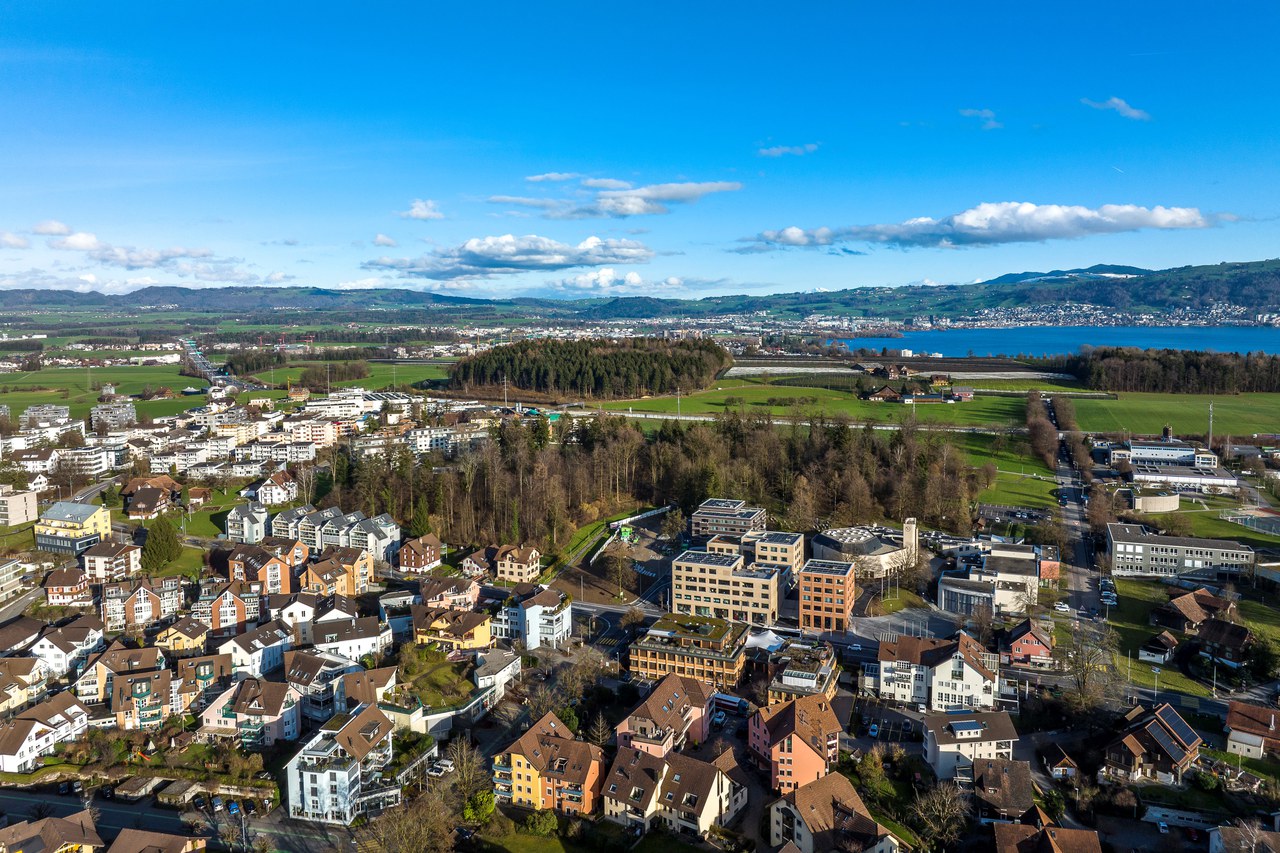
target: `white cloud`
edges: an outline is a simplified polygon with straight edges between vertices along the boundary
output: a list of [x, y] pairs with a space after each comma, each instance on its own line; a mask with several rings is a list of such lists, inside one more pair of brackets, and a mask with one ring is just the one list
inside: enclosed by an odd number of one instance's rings
[[1134, 107], [1119, 97], [1112, 97], [1105, 101], [1099, 102], [1086, 98], [1081, 98], [1081, 103], [1094, 109], [1101, 110], [1113, 110], [1123, 117], [1132, 120], [1147, 121], [1152, 118], [1148, 112]]
[[793, 226], [774, 231], [767, 231], [744, 241], [750, 244], [737, 251], [746, 253], [788, 247], [818, 247], [850, 242], [884, 245], [899, 248], [953, 248], [1079, 238], [1094, 235], [1153, 229], [1192, 229], [1209, 227], [1225, 217], [1203, 215], [1198, 208], [1156, 206], [1151, 208], [1134, 205], [1105, 205], [1095, 208], [1073, 205], [1040, 205], [1024, 202], [982, 203], [968, 210], [942, 218], [918, 217], [901, 223], [829, 228], [803, 229]]
[[460, 246], [442, 249], [415, 259], [383, 257], [365, 262], [362, 266], [366, 270], [397, 272], [402, 276], [442, 281], [483, 278], [532, 272], [552, 272], [580, 267], [590, 267], [648, 262], [653, 256], [653, 251], [638, 241], [590, 237], [575, 246], [536, 235], [515, 236], [509, 234], [469, 239]]
[[44, 236], [61, 236], [71, 234], [71, 228], [61, 221], [50, 219], [37, 223], [32, 229], [33, 233]]
[[27, 238], [5, 231], [0, 233], [0, 248], [21, 249], [29, 248], [30, 242]]
[[581, 181], [582, 186], [596, 189], [613, 190], [630, 189], [633, 185], [627, 181], [611, 178], [586, 178]]
[[165, 249], [139, 249], [98, 244], [94, 247], [86, 250], [88, 257], [100, 263], [132, 270], [164, 267], [179, 259], [205, 259], [212, 258], [213, 254], [209, 249], [197, 248], [174, 247]]
[[817, 151], [819, 147], [819, 143], [807, 143], [807, 144], [791, 146], [777, 146], [762, 148], [758, 149], [757, 156], [776, 158], [788, 155], [795, 156], [803, 156]]
[[692, 203], [709, 194], [737, 191], [743, 187], [739, 182], [716, 181], [711, 182], [689, 182], [658, 184], [615, 190], [604, 190], [598, 193], [593, 202], [548, 212], [550, 218], [576, 219], [583, 218], [622, 218], [638, 215], [657, 215], [670, 213], [669, 205]]
[[50, 240], [48, 244], [51, 248], [63, 250], [78, 251], [92, 251], [102, 246], [94, 234], [86, 232], [75, 232], [59, 239]]
[[435, 220], [444, 218], [444, 214], [439, 210], [436, 201], [428, 199], [413, 199], [409, 209], [398, 213], [401, 218], [421, 220]]
[[528, 176], [524, 179], [529, 182], [558, 182], [572, 180], [582, 177], [579, 173], [563, 172], [549, 172], [541, 174]]
[[560, 206], [561, 202], [551, 199], [522, 196], [502, 195], [493, 195], [486, 200], [490, 203], [520, 206], [543, 209], [548, 209]]
[[959, 114], [965, 117], [977, 118], [982, 120], [981, 129], [986, 130], [1001, 129], [1004, 125], [997, 120], [994, 111], [987, 109], [976, 109], [970, 108], [959, 110]]
[[665, 295], [683, 291], [685, 284], [683, 280], [674, 276], [655, 281], [645, 279], [633, 270], [620, 275], [612, 266], [547, 283], [551, 290], [575, 297], [592, 296]]
[[396, 247], [398, 244], [396, 240], [382, 233], [378, 233], [373, 240], [373, 245], [381, 247]]
[[280, 284], [295, 280], [296, 276], [277, 271], [274, 271], [265, 276], [262, 280], [264, 284]]

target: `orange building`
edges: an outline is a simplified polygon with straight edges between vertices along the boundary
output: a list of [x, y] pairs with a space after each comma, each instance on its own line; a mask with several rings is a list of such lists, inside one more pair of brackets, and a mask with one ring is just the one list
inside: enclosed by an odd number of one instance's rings
[[572, 731], [553, 713], [548, 713], [515, 741], [494, 755], [494, 774], [495, 792], [499, 798], [517, 806], [535, 809], [551, 809], [566, 814], [592, 814], [600, 801], [604, 770], [603, 753], [599, 747], [576, 739]]
[[798, 579], [800, 628], [825, 632], [845, 632], [850, 626], [851, 610], [856, 599], [855, 576], [855, 565], [851, 563], [815, 559], [807, 561], [800, 571]]
[[820, 693], [761, 708], [751, 719], [749, 729], [749, 747], [760, 766], [769, 770], [771, 788], [784, 794], [823, 777], [838, 759], [839, 735], [843, 729], [827, 697]]

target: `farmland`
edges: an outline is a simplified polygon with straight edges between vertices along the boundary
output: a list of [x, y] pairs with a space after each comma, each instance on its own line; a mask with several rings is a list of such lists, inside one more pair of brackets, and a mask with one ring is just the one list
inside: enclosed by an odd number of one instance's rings
[[[15, 418], [27, 406], [39, 404], [68, 405], [72, 418], [84, 418], [96, 402], [98, 394], [89, 384], [114, 384], [119, 394], [138, 394], [147, 386], [172, 388], [176, 393], [189, 386], [205, 388], [203, 380], [180, 376], [178, 365], [130, 366], [93, 368], [45, 368], [38, 371], [0, 375], [0, 404], [7, 405]], [[137, 405], [139, 414], [146, 413], [158, 417], [177, 413], [200, 403], [203, 398], [179, 397], [169, 400], [139, 401]]]
[[1257, 433], [1280, 432], [1280, 393], [1258, 393], [1223, 396], [1143, 393], [1121, 393], [1116, 400], [1080, 399], [1074, 401], [1079, 427], [1086, 432], [1129, 432], [1147, 435], [1157, 435], [1166, 424], [1171, 425], [1177, 434], [1204, 434], [1208, 427], [1208, 405], [1214, 404], [1214, 435], [1248, 436]]

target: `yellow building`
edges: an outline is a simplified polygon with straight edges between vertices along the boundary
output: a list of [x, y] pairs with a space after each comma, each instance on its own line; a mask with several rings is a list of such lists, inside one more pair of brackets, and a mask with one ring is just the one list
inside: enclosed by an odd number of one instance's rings
[[742, 555], [736, 552], [736, 543], [731, 546], [721, 541], [723, 536], [708, 542], [708, 551], [687, 550], [672, 561], [672, 611], [679, 613], [707, 616], [764, 626], [777, 622], [785, 570], [780, 566], [745, 563]]
[[190, 616], [185, 616], [166, 628], [156, 637], [155, 645], [168, 651], [174, 658], [204, 653], [211, 628]]
[[448, 651], [488, 649], [492, 644], [492, 619], [488, 613], [415, 605], [411, 609], [415, 642], [419, 644], [436, 643], [439, 647]]
[[111, 536], [111, 520], [110, 511], [107, 507], [60, 500], [42, 513], [34, 528], [36, 549], [40, 550], [77, 556], [101, 541], [108, 541]]

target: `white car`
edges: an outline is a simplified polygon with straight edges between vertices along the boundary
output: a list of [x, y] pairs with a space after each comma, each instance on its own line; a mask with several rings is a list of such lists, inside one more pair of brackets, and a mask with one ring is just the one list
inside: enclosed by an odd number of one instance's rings
[[455, 768], [454, 762], [450, 759], [444, 758], [446, 759], [441, 759], [436, 762], [436, 766], [440, 768], [446, 773], [452, 772]]
[[1070, 613], [1070, 606], [1066, 603], [1061, 601], [1054, 604], [1053, 609], [1058, 612], [1065, 613]]

